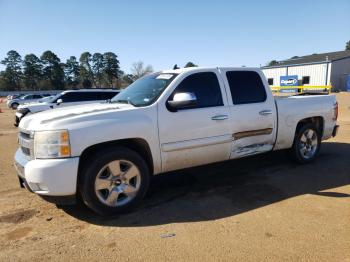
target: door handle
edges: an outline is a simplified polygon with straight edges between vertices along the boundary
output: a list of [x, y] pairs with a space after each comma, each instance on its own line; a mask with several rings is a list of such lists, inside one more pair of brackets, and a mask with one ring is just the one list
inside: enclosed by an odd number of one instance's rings
[[271, 115], [272, 114], [272, 110], [263, 110], [258, 113], [263, 116]]
[[228, 115], [216, 115], [211, 118], [213, 120], [224, 120], [228, 119]]

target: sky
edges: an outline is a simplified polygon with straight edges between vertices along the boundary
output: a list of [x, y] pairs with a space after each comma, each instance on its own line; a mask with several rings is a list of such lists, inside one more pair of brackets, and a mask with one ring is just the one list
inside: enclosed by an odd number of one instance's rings
[[61, 0], [57, 1], [43, 0], [0, 0], [0, 61], [4, 58], [9, 50], [16, 50], [23, 56], [30, 53], [40, 56], [45, 50], [50, 50], [57, 54], [63, 63], [71, 54], [79, 58], [82, 52], [89, 51], [90, 53], [111, 51], [117, 54], [120, 61], [121, 69], [129, 73], [133, 62], [140, 61], [152, 65], [155, 70], [172, 68], [176, 64], [183, 66], [186, 62], [191, 61], [201, 66], [256, 66], [265, 65], [268, 61], [286, 59], [296, 55], [300, 56], [309, 54], [344, 50], [346, 42], [350, 40], [350, 0], [295, 0], [291, 1], [265, 0], [257, 1], [247, 0], [235, 1], [213, 0], [208, 1], [180, 0], [173, 1], [95, 0]]

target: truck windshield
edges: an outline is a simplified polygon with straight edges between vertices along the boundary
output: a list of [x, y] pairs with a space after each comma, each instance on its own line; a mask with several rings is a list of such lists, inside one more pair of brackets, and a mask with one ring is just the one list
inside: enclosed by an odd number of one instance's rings
[[127, 87], [127, 88], [111, 99], [111, 103], [126, 103], [138, 107], [146, 106], [150, 105], [155, 102], [165, 89], [175, 78], [178, 74], [158, 73], [155, 73], [148, 75], [139, 79]]

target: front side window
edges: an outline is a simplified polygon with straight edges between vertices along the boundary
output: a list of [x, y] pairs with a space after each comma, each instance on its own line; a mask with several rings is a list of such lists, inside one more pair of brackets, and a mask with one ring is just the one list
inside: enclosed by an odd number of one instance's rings
[[229, 85], [231, 93], [233, 104], [243, 104], [264, 102], [267, 97], [264, 85], [260, 76], [257, 72], [253, 71], [227, 71], [226, 75]]
[[214, 72], [203, 72], [199, 73], [195, 73], [185, 78], [177, 87], [170, 98], [171, 101], [173, 97], [176, 93], [192, 93], [196, 96], [197, 102], [196, 108], [203, 108], [208, 107], [223, 106], [223, 102], [222, 95], [219, 82], [217, 77]]
[[139, 79], [130, 85], [122, 91], [117, 95], [111, 99], [111, 103], [126, 103], [138, 107], [146, 106], [150, 105], [155, 102], [162, 93], [166, 88], [175, 78], [178, 74], [158, 73], [155, 73], [148, 75]]

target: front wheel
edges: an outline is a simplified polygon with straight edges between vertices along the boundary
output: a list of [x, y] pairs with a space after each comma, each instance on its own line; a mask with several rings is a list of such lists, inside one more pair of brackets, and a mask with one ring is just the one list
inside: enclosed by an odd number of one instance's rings
[[121, 213], [129, 210], [139, 203], [147, 192], [150, 176], [148, 167], [144, 160], [135, 152], [127, 148], [118, 147], [98, 152], [93, 159], [90, 159], [84, 168], [80, 178], [79, 188], [82, 198], [86, 205], [96, 212], [101, 215], [111, 215]]
[[19, 105], [18, 103], [12, 103], [11, 105], [11, 109], [16, 110]]
[[317, 156], [319, 152], [321, 145], [321, 137], [319, 132], [315, 125], [311, 124], [306, 124], [301, 127], [295, 136], [293, 145], [292, 150], [292, 154], [297, 162], [304, 164], [313, 161]]

